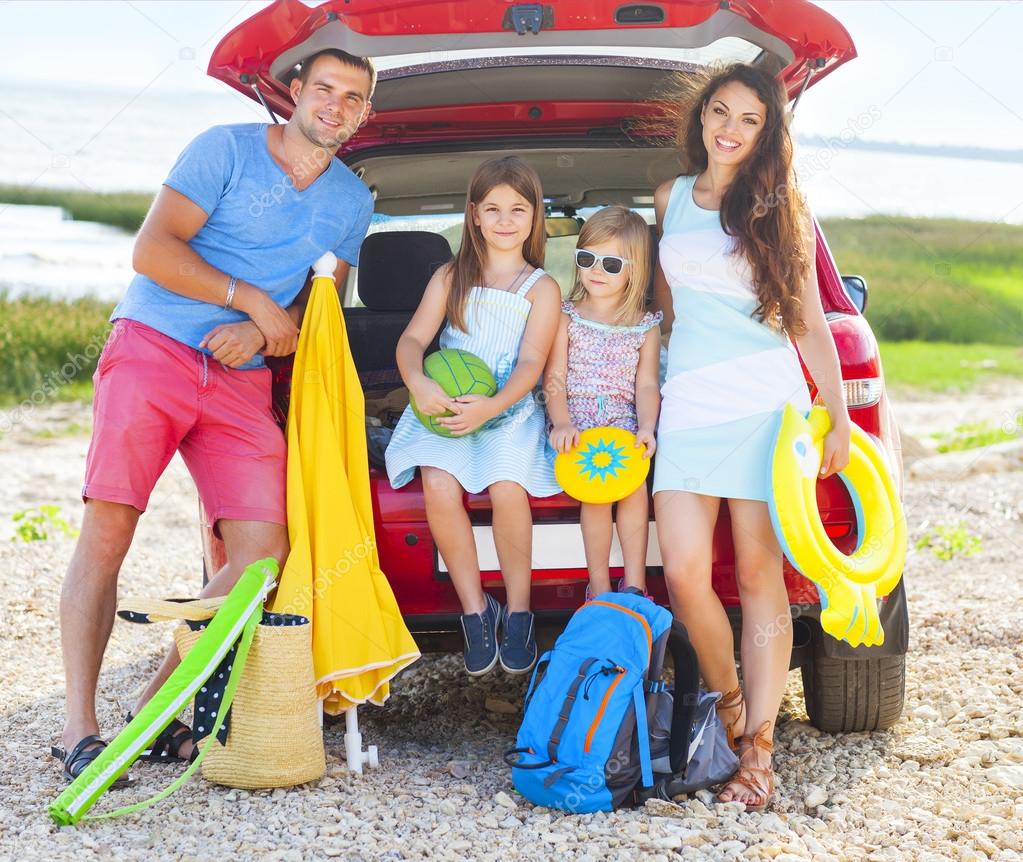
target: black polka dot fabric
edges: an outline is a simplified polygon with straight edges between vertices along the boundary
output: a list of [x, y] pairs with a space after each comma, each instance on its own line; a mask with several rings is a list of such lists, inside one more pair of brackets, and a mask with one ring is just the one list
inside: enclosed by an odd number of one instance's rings
[[[193, 742], [198, 743], [212, 732], [232, 669], [238, 645], [235, 643], [195, 696], [192, 735]], [[260, 624], [266, 626], [297, 626], [309, 624], [309, 619], [300, 615], [274, 613], [264, 610]], [[148, 614], [131, 611], [119, 611], [118, 616], [129, 622], [143, 624], [153, 623]], [[228, 709], [216, 738], [220, 743], [226, 745], [229, 729], [231, 710]], [[192, 631], [203, 631], [210, 621], [191, 621], [184, 621]], [[184, 603], [192, 599], [170, 599], [169, 601]]]

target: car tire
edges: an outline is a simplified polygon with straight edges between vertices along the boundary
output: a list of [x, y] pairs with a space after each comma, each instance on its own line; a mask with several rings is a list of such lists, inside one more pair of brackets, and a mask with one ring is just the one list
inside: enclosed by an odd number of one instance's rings
[[892, 727], [902, 715], [905, 696], [905, 655], [884, 656], [859, 660], [852, 660], [824, 657], [818, 651], [810, 661], [801, 667], [806, 708], [811, 724], [820, 730], [831, 733], [883, 730]]

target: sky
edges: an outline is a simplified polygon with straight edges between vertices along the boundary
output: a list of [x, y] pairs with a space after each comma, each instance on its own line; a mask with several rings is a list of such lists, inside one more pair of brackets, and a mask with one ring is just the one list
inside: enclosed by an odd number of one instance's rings
[[[795, 132], [808, 135], [854, 136], [868, 140], [930, 145], [981, 146], [1002, 149], [1023, 149], [1023, 82], [1016, 53], [1023, 28], [1023, 1], [1010, 0], [822, 0], [816, 3], [842, 22], [857, 45], [859, 56], [806, 94], [797, 111]], [[252, 108], [224, 85], [207, 77], [204, 72], [214, 46], [228, 31], [267, 4], [261, 0], [150, 0], [74, 0], [9, 0], [0, 3], [0, 80], [10, 85], [29, 81], [50, 92], [113, 87], [135, 96], [149, 91], [204, 92], [223, 99], [224, 122], [254, 120]], [[187, 115], [174, 121], [189, 123]]]

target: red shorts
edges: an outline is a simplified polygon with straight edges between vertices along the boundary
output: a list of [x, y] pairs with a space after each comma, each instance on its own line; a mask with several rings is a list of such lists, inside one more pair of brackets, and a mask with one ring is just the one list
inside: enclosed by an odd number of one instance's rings
[[286, 524], [286, 442], [271, 410], [271, 372], [267, 369], [235, 370], [137, 321], [117, 319], [94, 372], [93, 431], [87, 459], [83, 498], [128, 504], [144, 512], [155, 484], [178, 449], [195, 483], [202, 503], [212, 525], [222, 518]]

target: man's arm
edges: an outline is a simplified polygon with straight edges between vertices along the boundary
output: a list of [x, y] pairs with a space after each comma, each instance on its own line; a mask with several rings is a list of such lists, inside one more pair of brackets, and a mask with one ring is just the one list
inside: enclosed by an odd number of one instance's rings
[[[271, 353], [266, 347], [266, 340], [256, 325], [251, 321], [243, 321], [238, 323], [220, 325], [207, 334], [200, 346], [209, 349], [217, 360], [230, 367], [239, 367], [245, 364], [257, 353], [265, 355], [289, 355]], [[301, 325], [308, 300], [311, 293], [311, 273], [305, 284], [293, 303], [285, 311], [297, 328]], [[350, 267], [347, 262], [339, 261], [334, 275], [339, 293], [342, 294]]]
[[[187, 244], [205, 223], [208, 217], [204, 210], [184, 195], [167, 186], [162, 186], [136, 238], [132, 262], [134, 269], [168, 290], [193, 299], [217, 305], [225, 304], [230, 275], [212, 267]], [[266, 341], [266, 352], [272, 355], [286, 355], [294, 351], [297, 345], [297, 327], [291, 316], [265, 292], [254, 285], [238, 280], [232, 306], [249, 316]]]

